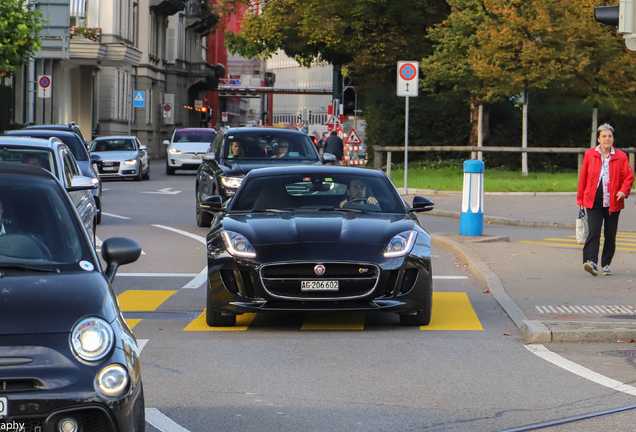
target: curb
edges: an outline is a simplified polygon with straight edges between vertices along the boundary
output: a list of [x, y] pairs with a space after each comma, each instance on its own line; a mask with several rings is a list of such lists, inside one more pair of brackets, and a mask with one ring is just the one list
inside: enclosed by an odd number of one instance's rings
[[[501, 217], [489, 216], [484, 215], [483, 220], [486, 223], [493, 224], [517, 226], [527, 227], [546, 228], [575, 229], [575, 223], [556, 222], [544, 221], [536, 221], [517, 219], [513, 219]], [[443, 210], [432, 209], [428, 213], [427, 215], [460, 219], [461, 217], [461, 212], [454, 212]]]
[[431, 237], [433, 243], [456, 254], [468, 263], [468, 267], [480, 284], [486, 287], [523, 335], [525, 343], [544, 343], [552, 341], [552, 331], [540, 321], [529, 320], [528, 318], [518, 305], [508, 296], [500, 279], [476, 253], [471, 250], [461, 247], [460, 243], [438, 234], [432, 234]]

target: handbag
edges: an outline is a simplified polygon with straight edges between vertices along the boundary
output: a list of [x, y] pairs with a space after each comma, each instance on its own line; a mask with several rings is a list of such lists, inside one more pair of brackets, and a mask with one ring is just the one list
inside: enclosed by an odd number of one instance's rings
[[585, 244], [589, 231], [587, 215], [584, 209], [579, 209], [579, 216], [576, 220], [576, 240], [578, 244]]

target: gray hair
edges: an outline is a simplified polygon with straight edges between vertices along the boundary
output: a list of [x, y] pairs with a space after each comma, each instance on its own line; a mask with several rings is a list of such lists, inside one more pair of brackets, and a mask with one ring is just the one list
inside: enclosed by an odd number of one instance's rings
[[600, 136], [600, 133], [605, 130], [611, 130], [613, 135], [614, 135], [614, 128], [608, 123], [604, 123], [597, 128], [597, 140]]

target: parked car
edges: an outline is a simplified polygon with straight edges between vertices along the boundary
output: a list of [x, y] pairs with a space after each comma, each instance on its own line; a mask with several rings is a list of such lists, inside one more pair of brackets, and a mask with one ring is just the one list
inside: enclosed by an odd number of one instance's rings
[[111, 283], [119, 266], [133, 262], [140, 256], [142, 246], [128, 238], [111, 238], [102, 243], [102, 256], [107, 266], [104, 271], [95, 250], [74, 210], [68, 195], [54, 176], [43, 169], [23, 164], [0, 162], [0, 209], [2, 224], [0, 239], [0, 290], [2, 297], [0, 304], [0, 354], [2, 361], [2, 384], [0, 391], [0, 421], [25, 426], [28, 431], [122, 431], [126, 432], [143, 431], [145, 426], [144, 401], [138, 345], [119, 308]]
[[6, 162], [14, 162], [35, 165], [45, 169], [53, 174], [68, 192], [84, 226], [88, 233], [90, 239], [95, 243], [95, 237], [97, 209], [91, 190], [97, 187], [88, 177], [83, 176], [71, 151], [62, 141], [56, 138], [49, 138], [48, 140], [24, 137], [0, 137], [0, 160]]
[[131, 178], [140, 181], [143, 179], [148, 180], [150, 177], [150, 169], [147, 151], [147, 147], [141, 144], [135, 136], [113, 136], [109, 137], [99, 137], [94, 140], [89, 148], [92, 155], [100, 156], [101, 160], [96, 163], [98, 170], [98, 174], [101, 179], [114, 178], [121, 178], [119, 179]]
[[94, 184], [98, 186], [97, 188], [92, 190], [93, 195], [97, 208], [97, 215], [96, 220], [97, 224], [101, 223], [102, 201], [102, 185], [87, 148], [82, 142], [78, 135], [73, 132], [59, 130], [37, 129], [34, 126], [27, 129], [6, 131], [4, 135], [11, 136], [23, 136], [47, 139], [54, 137], [59, 138], [72, 152], [83, 175], [90, 178]]
[[206, 321], [209, 326], [233, 326], [238, 314], [260, 312], [384, 311], [398, 313], [402, 325], [428, 325], [431, 319], [432, 296], [431, 238], [414, 213], [433, 209], [434, 203], [426, 197], [415, 196], [412, 209], [407, 207], [392, 182], [383, 172], [359, 168], [324, 166], [286, 166], [252, 170], [246, 177], [233, 198], [224, 206], [222, 196], [209, 196], [201, 205], [202, 210], [215, 213], [211, 229], [207, 236], [208, 281], [207, 288]]
[[[250, 128], [231, 128], [218, 133], [212, 144], [210, 153], [203, 156], [203, 161], [197, 173], [196, 184], [196, 202], [195, 206], [196, 218], [198, 226], [210, 226], [212, 216], [200, 210], [199, 203], [209, 196], [218, 195], [225, 201], [234, 195], [246, 174], [252, 169], [272, 166], [321, 164], [330, 161], [335, 163], [335, 157], [331, 155], [320, 156], [313, 144], [306, 134], [296, 130], [273, 127], [254, 127]], [[240, 151], [237, 155], [232, 153], [232, 144], [240, 146]]]
[[88, 142], [85, 138], [79, 126], [75, 122], [71, 122], [67, 124], [39, 125], [33, 124], [25, 125], [25, 129], [55, 130], [68, 131], [72, 132], [78, 135], [84, 145], [88, 148]]
[[183, 169], [194, 170], [198, 169], [201, 162], [202, 155], [208, 153], [211, 144], [216, 134], [215, 129], [201, 128], [187, 128], [185, 129], [175, 129], [171, 140], [164, 140], [163, 142], [167, 146], [166, 174], [173, 175], [177, 169]]

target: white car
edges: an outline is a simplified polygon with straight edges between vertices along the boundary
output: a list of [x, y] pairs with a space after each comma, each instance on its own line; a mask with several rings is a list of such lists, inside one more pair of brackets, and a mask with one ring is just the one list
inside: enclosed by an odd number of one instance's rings
[[168, 146], [167, 149], [166, 174], [173, 175], [177, 169], [182, 169], [197, 170], [202, 162], [202, 155], [208, 153], [211, 144], [216, 134], [215, 129], [203, 128], [186, 128], [175, 130], [171, 140], [164, 140], [163, 143]]
[[95, 235], [97, 212], [97, 206], [93, 197], [92, 190], [98, 187], [90, 178], [83, 175], [72, 152], [67, 145], [57, 138], [44, 139], [12, 136], [0, 137], [0, 160], [6, 162], [13, 162], [38, 166], [52, 173], [67, 191], [90, 238], [95, 245]]
[[[99, 177], [103, 179], [116, 178], [122, 179], [129, 178], [139, 181], [143, 179], [147, 181], [150, 177], [150, 169], [146, 145], [142, 145], [135, 136], [111, 136], [109, 137], [99, 137], [94, 140], [91, 145], [90, 150], [98, 170]], [[95, 156], [99, 156], [100, 160], [96, 160]]]

